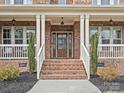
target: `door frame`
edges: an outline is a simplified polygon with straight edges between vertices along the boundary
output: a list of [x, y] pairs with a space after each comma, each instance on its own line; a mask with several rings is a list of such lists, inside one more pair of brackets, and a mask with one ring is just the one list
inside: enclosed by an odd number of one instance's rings
[[[74, 53], [73, 55], [74, 48], [74, 44], [73, 46], [74, 42], [73, 44], [74, 40], [73, 37], [74, 39], [73, 32], [74, 31], [52, 31], [51, 34], [50, 39], [51, 40], [50, 43], [51, 54], [50, 52], [51, 58], [56, 59], [69, 59], [73, 58], [73, 57]], [[54, 33], [58, 34], [56, 33], [63, 33], [67, 34], [71, 33], [72, 35], [72, 57], [69, 57], [69, 47], [67, 43], [67, 57], [57, 57], [57, 47], [56, 50], [56, 57], [53, 57], [53, 46], [51, 42], [53, 42], [53, 39], [52, 34]], [[57, 37], [56, 39], [56, 48], [57, 46]], [[68, 39], [67, 42], [68, 44]], [[67, 38], [68, 38], [68, 37], [67, 36]]]

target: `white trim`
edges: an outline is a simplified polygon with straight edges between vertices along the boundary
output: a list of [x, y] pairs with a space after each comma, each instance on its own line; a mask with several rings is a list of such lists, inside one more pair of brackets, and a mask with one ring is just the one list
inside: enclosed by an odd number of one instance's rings
[[89, 14], [85, 15], [85, 44], [88, 51], [89, 51], [89, 15], [87, 15]]
[[[43, 44], [45, 48], [45, 16], [43, 13], [41, 16], [41, 26], [40, 24], [41, 28], [41, 39], [42, 37], [41, 41], [42, 39], [41, 46], [43, 46]], [[43, 55], [43, 59], [45, 59], [45, 49], [43, 51], [44, 57]]]
[[40, 28], [41, 21], [40, 23], [41, 16], [40, 15], [36, 15], [36, 34], [37, 44], [36, 42], [37, 46], [36, 50], [37, 52], [35, 53], [39, 53], [38, 52], [40, 48], [40, 35], [41, 29], [40, 31], [41, 27]]
[[15, 27], [13, 26], [9, 28], [11, 28], [11, 44], [15, 44]]
[[27, 36], [26, 30], [27, 32], [27, 27], [25, 25], [23, 28], [23, 44], [27, 44], [27, 39], [26, 34]]
[[84, 18], [85, 20], [84, 15], [83, 13], [81, 16], [80, 14], [80, 59], [82, 60], [83, 59], [82, 56], [83, 55], [82, 52], [83, 54], [82, 49], [82, 42], [84, 45], [85, 40], [84, 42]]

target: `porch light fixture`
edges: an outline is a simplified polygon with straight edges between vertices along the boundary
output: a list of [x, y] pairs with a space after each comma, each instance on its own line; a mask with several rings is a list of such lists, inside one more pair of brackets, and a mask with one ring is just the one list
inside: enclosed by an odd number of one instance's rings
[[111, 19], [108, 21], [112, 24], [113, 24], [113, 20]]
[[61, 25], [64, 25], [63, 17], [62, 16], [61, 20], [62, 18]]
[[14, 26], [16, 21], [14, 17], [13, 16], [12, 23], [13, 27]]

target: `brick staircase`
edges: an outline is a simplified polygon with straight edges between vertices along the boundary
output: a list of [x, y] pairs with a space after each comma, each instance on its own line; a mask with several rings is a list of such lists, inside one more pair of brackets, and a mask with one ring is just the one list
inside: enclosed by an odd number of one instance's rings
[[78, 59], [48, 59], [44, 61], [41, 71], [40, 79], [47, 80], [58, 80], [71, 79], [69, 80], [74, 79], [87, 79], [87, 77], [82, 61]]

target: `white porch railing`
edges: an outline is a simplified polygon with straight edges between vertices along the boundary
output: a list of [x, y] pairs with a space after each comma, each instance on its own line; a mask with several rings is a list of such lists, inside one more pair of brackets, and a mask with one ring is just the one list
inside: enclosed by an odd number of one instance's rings
[[98, 47], [98, 55], [99, 59], [104, 59], [108, 58], [109, 59], [114, 58], [123, 59], [124, 57], [124, 44], [99, 44]]
[[45, 49], [44, 51], [45, 47], [44, 49], [44, 43], [40, 48], [38, 52], [37, 59], [37, 79], [39, 79], [40, 75], [39, 77], [40, 73], [44, 59], [45, 59]]
[[82, 58], [84, 65], [85, 68], [87, 73], [88, 79], [90, 79], [90, 57], [89, 53], [83, 43], [82, 44]]
[[28, 46], [27, 44], [23, 45], [25, 44], [13, 44], [7, 45], [9, 44], [5, 45], [7, 44], [3, 44], [1, 45], [0, 46], [0, 59], [28, 59]]

